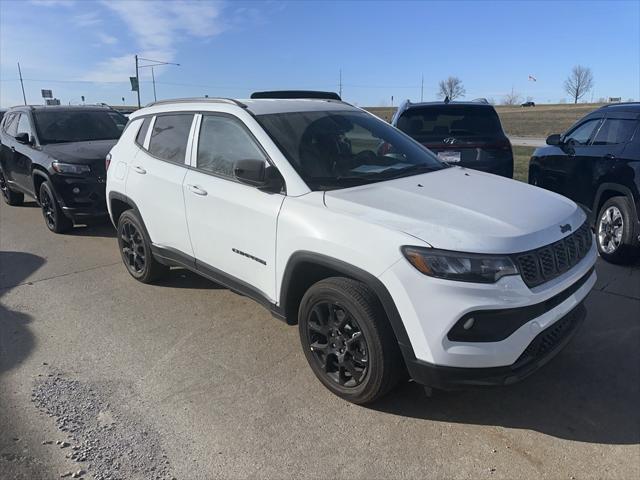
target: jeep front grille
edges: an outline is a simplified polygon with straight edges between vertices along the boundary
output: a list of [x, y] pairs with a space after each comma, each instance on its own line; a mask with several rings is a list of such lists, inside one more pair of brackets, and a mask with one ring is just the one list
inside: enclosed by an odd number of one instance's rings
[[570, 269], [586, 256], [592, 245], [592, 234], [587, 221], [573, 233], [557, 242], [535, 250], [515, 255], [516, 263], [527, 286], [534, 287], [553, 279]]

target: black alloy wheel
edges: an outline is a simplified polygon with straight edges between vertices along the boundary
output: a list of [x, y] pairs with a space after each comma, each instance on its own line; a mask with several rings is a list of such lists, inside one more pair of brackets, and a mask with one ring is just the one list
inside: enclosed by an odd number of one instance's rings
[[24, 196], [21, 192], [15, 192], [10, 189], [8, 183], [5, 178], [4, 173], [0, 169], [0, 190], [2, 194], [3, 200], [9, 205], [15, 206], [23, 204]]
[[40, 185], [39, 200], [41, 209], [47, 228], [55, 233], [63, 233], [69, 230], [73, 227], [73, 222], [64, 215], [47, 180]]
[[308, 341], [313, 358], [318, 368], [337, 384], [346, 387], [355, 387], [361, 384], [368, 371], [369, 357], [367, 342], [357, 321], [344, 306], [325, 301], [316, 303], [307, 319], [307, 329]]

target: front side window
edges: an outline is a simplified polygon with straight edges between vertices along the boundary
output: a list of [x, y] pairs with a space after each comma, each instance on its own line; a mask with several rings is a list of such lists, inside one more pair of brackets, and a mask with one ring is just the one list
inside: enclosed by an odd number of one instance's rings
[[104, 110], [71, 110], [43, 109], [34, 111], [35, 126], [41, 144], [76, 142], [106, 140], [115, 140], [119, 138], [122, 130], [116, 121], [116, 117], [121, 115], [116, 112]]
[[225, 116], [203, 115], [200, 131], [196, 168], [223, 176], [233, 177], [233, 166], [236, 161], [249, 159], [266, 161], [265, 155], [248, 132], [237, 120]]
[[638, 123], [636, 120], [630, 119], [622, 119], [606, 118], [593, 141], [593, 145], [611, 145], [625, 143], [629, 141]]
[[193, 114], [173, 114], [171, 115], [163, 115], [157, 116], [152, 131], [149, 146], [149, 152], [159, 158], [165, 160], [175, 163], [183, 164], [185, 160], [186, 149], [190, 130], [193, 119]]
[[18, 134], [27, 133], [30, 137], [32, 134], [32, 132], [29, 120], [27, 114], [21, 114], [19, 120], [17, 124], [17, 129], [16, 134]]
[[576, 128], [564, 137], [564, 143], [571, 145], [586, 145], [591, 137], [594, 130], [597, 126], [601, 119], [591, 119]]
[[386, 123], [360, 111], [311, 111], [258, 115], [257, 119], [283, 152], [289, 161], [310, 188], [316, 190], [339, 188], [381, 181], [447, 168], [432, 152]]

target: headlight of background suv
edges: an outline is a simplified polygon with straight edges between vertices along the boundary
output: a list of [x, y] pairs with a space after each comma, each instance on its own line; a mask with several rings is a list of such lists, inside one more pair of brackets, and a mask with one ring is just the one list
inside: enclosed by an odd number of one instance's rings
[[510, 258], [505, 256], [462, 253], [432, 249], [423, 247], [404, 246], [401, 250], [404, 255], [413, 266], [422, 273], [429, 276], [451, 280], [480, 283], [494, 283], [504, 276], [518, 274], [518, 270]]
[[90, 168], [88, 165], [76, 164], [71, 164], [59, 162], [52, 162], [52, 168], [58, 173], [65, 174], [80, 175], [85, 174], [90, 172]]

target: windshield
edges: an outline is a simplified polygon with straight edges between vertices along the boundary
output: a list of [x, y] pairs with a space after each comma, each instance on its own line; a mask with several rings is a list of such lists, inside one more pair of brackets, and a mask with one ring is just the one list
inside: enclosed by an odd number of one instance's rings
[[292, 165], [311, 189], [320, 190], [366, 184], [446, 168], [431, 152], [391, 126], [363, 112], [355, 111], [313, 111], [258, 115], [257, 119], [287, 157]]
[[126, 118], [117, 112], [113, 111], [81, 110], [40, 110], [34, 112], [34, 116], [37, 133], [41, 144], [88, 141], [95, 140], [107, 140], [118, 139], [127, 122]]
[[482, 136], [497, 136], [502, 131], [497, 114], [493, 108], [464, 105], [448, 105], [446, 106], [435, 106], [412, 108], [402, 114], [397, 123], [398, 128], [419, 141], [442, 139], [447, 137]]

